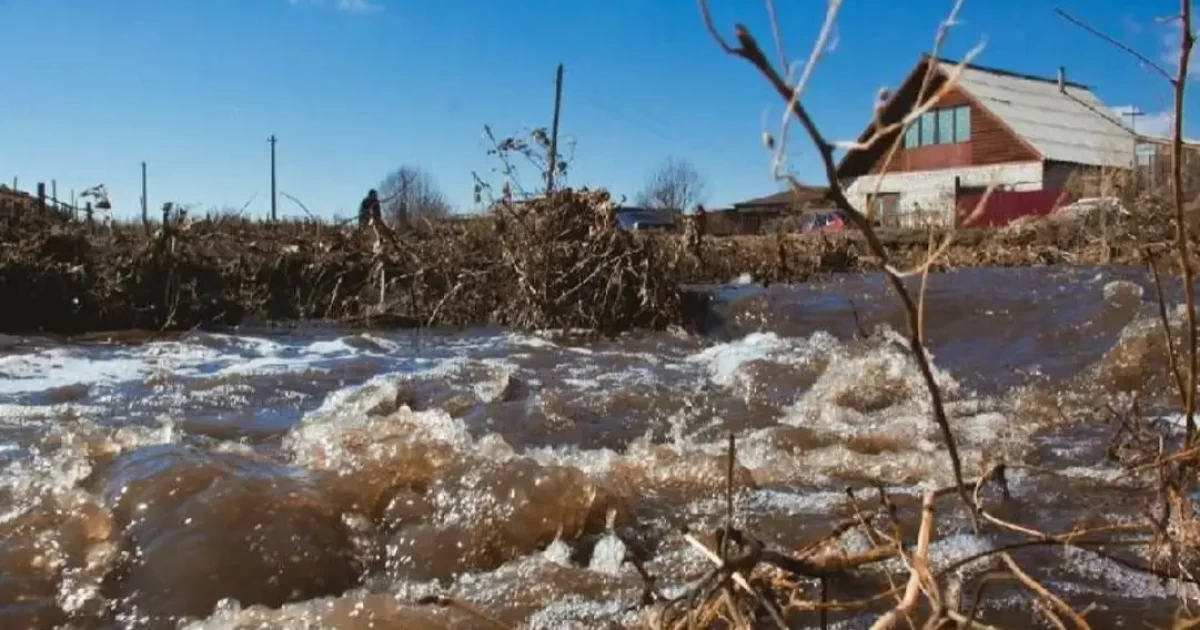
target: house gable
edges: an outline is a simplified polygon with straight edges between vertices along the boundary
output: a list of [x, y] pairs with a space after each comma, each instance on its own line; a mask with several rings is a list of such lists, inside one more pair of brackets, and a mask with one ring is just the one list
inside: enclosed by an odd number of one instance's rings
[[[903, 134], [903, 130], [893, 131], [864, 150], [850, 151], [842, 158], [838, 168], [839, 179], [888, 172], [909, 172], [1036, 161], [1042, 159], [1042, 155], [964, 88], [958, 85], [937, 100], [934, 108], [964, 106], [969, 107], [970, 135], [967, 141], [905, 148], [902, 142], [887, 160], [894, 142]], [[898, 122], [914, 108], [929, 64], [933, 59], [925, 55], [886, 104], [881, 116], [884, 126]], [[941, 63], [933, 71], [927, 94], [935, 93], [949, 79]], [[865, 142], [876, 130], [873, 122], [859, 137], [859, 142]]]

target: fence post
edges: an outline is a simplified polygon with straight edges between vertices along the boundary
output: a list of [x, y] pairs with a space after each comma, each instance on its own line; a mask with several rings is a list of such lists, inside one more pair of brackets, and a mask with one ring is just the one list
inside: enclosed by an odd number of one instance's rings
[[36, 188], [36, 192], [40, 211], [44, 212], [46, 209], [46, 188], [44, 183], [39, 182]]
[[93, 208], [92, 202], [88, 201], [85, 205], [86, 222], [89, 231], [91, 231], [94, 225]]

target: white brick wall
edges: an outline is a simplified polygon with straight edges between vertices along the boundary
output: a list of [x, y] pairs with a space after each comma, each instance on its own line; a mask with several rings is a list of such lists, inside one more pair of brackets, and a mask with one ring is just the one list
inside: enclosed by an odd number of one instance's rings
[[946, 213], [948, 219], [954, 208], [954, 187], [955, 177], [959, 177], [960, 185], [966, 187], [986, 187], [995, 179], [998, 189], [1020, 191], [1041, 190], [1043, 183], [1043, 162], [1037, 162], [942, 169], [930, 171], [891, 173], [883, 175], [870, 175], [842, 181], [848, 199], [856, 208], [865, 211], [867, 195], [873, 193], [899, 193], [899, 212]]

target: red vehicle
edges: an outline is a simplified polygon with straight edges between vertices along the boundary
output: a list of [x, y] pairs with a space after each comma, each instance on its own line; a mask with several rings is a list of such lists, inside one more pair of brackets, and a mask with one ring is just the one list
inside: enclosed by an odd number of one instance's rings
[[840, 211], [834, 211], [817, 215], [805, 225], [804, 231], [839, 231], [845, 228], [845, 219]]

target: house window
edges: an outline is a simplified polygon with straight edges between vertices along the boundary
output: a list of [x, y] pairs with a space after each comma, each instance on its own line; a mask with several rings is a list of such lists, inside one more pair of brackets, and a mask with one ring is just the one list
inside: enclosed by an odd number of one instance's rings
[[926, 146], [936, 144], [936, 118], [934, 112], [930, 111], [922, 114], [918, 121], [920, 128], [920, 146]]
[[880, 193], [869, 195], [868, 203], [872, 217], [875, 221], [881, 224], [886, 224], [889, 217], [893, 217], [897, 212], [899, 207], [899, 193]]
[[970, 109], [967, 105], [954, 108], [954, 134], [956, 142], [964, 142], [971, 140]]
[[950, 144], [970, 141], [970, 110], [968, 105], [936, 109], [924, 113], [905, 130], [904, 147], [909, 149], [921, 146], [928, 146], [938, 144]]
[[937, 111], [938, 136], [938, 144], [950, 144], [954, 143], [954, 109], [946, 108]]
[[904, 148], [908, 149], [920, 146], [920, 126], [919, 121], [915, 121], [905, 130], [904, 143]]

